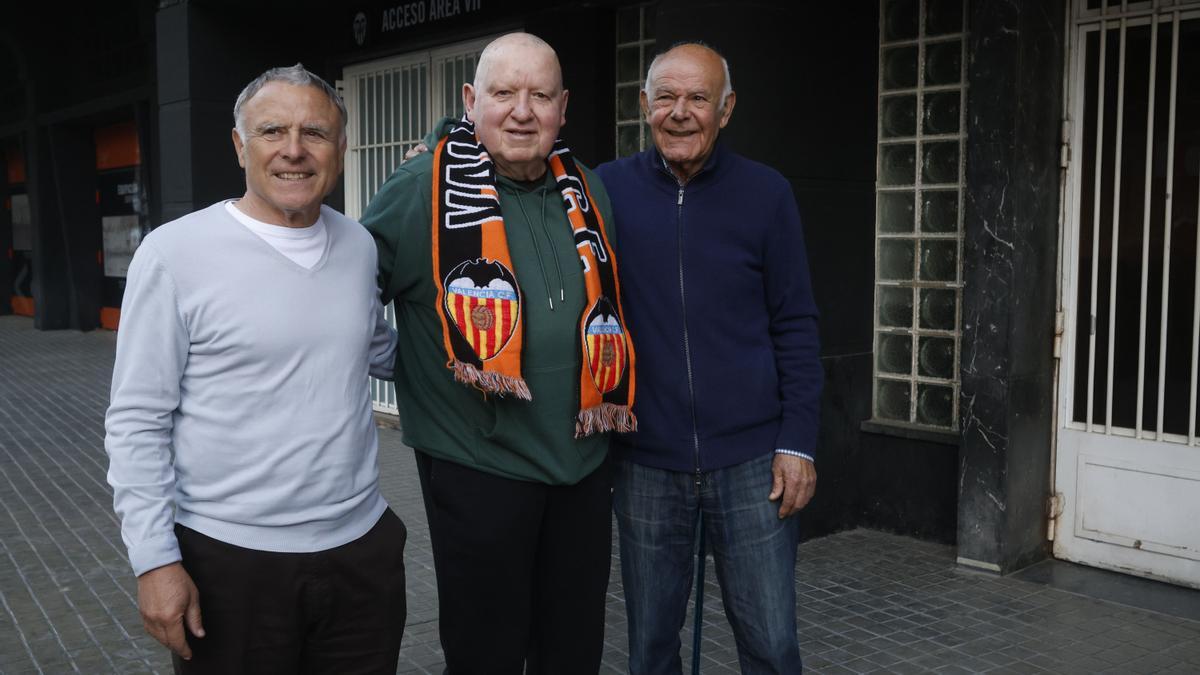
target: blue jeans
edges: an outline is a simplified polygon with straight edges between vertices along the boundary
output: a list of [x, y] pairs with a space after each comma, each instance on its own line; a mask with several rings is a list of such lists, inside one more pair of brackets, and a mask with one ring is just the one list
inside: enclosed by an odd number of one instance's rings
[[796, 625], [795, 565], [801, 525], [796, 517], [778, 519], [778, 502], [767, 501], [772, 485], [771, 452], [735, 466], [700, 474], [699, 486], [695, 474], [657, 469], [627, 461], [617, 461], [614, 502], [620, 538], [620, 555], [628, 622], [631, 675], [681, 674], [680, 637], [693, 581], [697, 512], [702, 512], [707, 548], [713, 554], [727, 617], [734, 633], [742, 674], [802, 672]]

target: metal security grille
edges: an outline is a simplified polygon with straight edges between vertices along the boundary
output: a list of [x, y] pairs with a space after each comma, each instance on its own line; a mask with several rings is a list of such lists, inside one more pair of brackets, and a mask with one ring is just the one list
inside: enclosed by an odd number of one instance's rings
[[655, 46], [654, 31], [655, 10], [645, 5], [621, 8], [617, 13], [616, 62], [617, 75], [616, 94], [616, 153], [618, 157], [629, 156], [645, 149], [649, 136], [649, 130], [642, 118], [639, 97]]
[[965, 139], [965, 2], [961, 0], [885, 0], [880, 7], [880, 57], [877, 171], [875, 326], [873, 414], [874, 421], [955, 430], [958, 426], [961, 277], [963, 159]]
[[1071, 428], [1105, 434], [1197, 445], [1197, 379], [1200, 350], [1200, 250], [1197, 223], [1200, 218], [1200, 2], [1089, 2], [1076, 5], [1074, 20], [1083, 33], [1071, 69], [1082, 77], [1071, 113], [1074, 155], [1069, 205], [1075, 226], [1066, 230], [1065, 316], [1073, 317], [1063, 380]]
[[458, 118], [463, 114], [462, 84], [473, 80], [478, 59], [482, 50], [491, 39], [434, 52], [431, 57], [434, 75], [434, 92], [436, 119], [442, 116]]
[[382, 63], [367, 64], [346, 69], [347, 102], [351, 117], [346, 174], [347, 212], [352, 217], [359, 217], [372, 196], [400, 162], [405, 152], [418, 142], [430, 128], [429, 55], [403, 57]]
[[[430, 130], [433, 123], [444, 116], [458, 117], [462, 115], [461, 86], [473, 79], [478, 56], [491, 38], [432, 51], [416, 53], [347, 67], [344, 74], [344, 96], [349, 116], [345, 184], [346, 214], [357, 219], [381, 185], [402, 161], [404, 153], [419, 142]], [[373, 403], [376, 410], [396, 414], [398, 410], [393, 383], [371, 379], [370, 384]], [[394, 306], [386, 307], [389, 322], [395, 325]]]

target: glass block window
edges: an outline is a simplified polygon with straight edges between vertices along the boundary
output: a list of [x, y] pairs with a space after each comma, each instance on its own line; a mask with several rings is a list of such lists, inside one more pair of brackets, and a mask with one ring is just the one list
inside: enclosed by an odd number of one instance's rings
[[873, 420], [880, 422], [953, 430], [958, 429], [959, 357], [960, 348], [963, 161], [965, 145], [965, 0], [882, 0], [881, 5], [878, 117]]
[[616, 40], [616, 110], [615, 114], [616, 134], [616, 156], [622, 157], [634, 154], [645, 149], [650, 138], [649, 128], [644, 122], [640, 107], [639, 95], [655, 48], [654, 29], [654, 6], [638, 5], [619, 9], [617, 13]]

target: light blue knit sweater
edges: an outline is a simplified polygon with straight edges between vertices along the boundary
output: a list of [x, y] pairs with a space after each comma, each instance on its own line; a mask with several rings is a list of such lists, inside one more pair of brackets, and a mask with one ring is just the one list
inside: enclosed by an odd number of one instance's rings
[[376, 248], [370, 235], [357, 222], [322, 206], [329, 239], [324, 254], [311, 270], [297, 265], [232, 218], [220, 203], [155, 229], [141, 244], [131, 264], [123, 304], [105, 443], [111, 461], [108, 476], [135, 575], [181, 559], [173, 528], [175, 522], [232, 545], [266, 551], [309, 552], [340, 546], [365, 534], [387, 507], [377, 489], [377, 436], [369, 400], [367, 374], [390, 379], [396, 339], [384, 320], [375, 281]]

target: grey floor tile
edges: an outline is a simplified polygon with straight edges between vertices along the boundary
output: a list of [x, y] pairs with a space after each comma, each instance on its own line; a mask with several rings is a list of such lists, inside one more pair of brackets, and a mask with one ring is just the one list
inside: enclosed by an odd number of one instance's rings
[[840, 665], [854, 673], [868, 673], [878, 669], [879, 665], [872, 662], [864, 658], [855, 658]]
[[1027, 675], [1030, 671], [1030, 667], [1025, 664], [999, 666], [983, 671], [990, 675]]
[[856, 675], [856, 671], [850, 669], [844, 666], [838, 665], [833, 665], [821, 671], [822, 675]]
[[934, 672], [944, 675], [966, 675], [981, 672], [956, 663], [951, 663], [936, 668]]
[[931, 669], [917, 665], [911, 662], [900, 662], [889, 667], [887, 670], [898, 675], [914, 675], [933, 672]]

